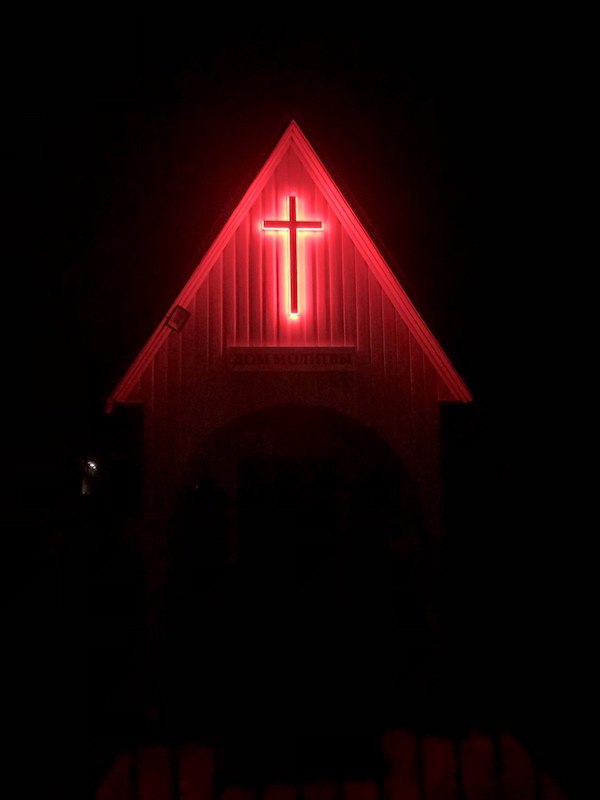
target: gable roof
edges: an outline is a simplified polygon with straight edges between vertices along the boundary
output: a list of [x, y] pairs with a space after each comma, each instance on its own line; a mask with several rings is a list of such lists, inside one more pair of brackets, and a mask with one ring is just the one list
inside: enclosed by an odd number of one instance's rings
[[328, 202], [360, 254], [369, 266], [389, 300], [435, 368], [451, 399], [460, 402], [472, 401], [471, 393], [403, 289], [398, 280], [295, 121], [292, 121], [234, 211], [201, 260], [167, 313], [107, 400], [106, 409], [109, 413], [117, 402], [124, 401], [171, 331], [166, 323], [177, 306], [186, 308], [209, 273], [219, 255], [251, 208], [284, 156], [291, 149]]

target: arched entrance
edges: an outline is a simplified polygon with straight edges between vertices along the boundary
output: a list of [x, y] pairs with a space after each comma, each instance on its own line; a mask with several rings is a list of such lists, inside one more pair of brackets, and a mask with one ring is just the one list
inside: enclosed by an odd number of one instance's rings
[[210, 437], [189, 471], [189, 487], [183, 494], [170, 531], [171, 563], [168, 598], [169, 705], [178, 720], [201, 720], [208, 729], [267, 727], [280, 730], [319, 731], [375, 730], [389, 723], [399, 705], [406, 701], [405, 689], [411, 682], [422, 624], [422, 608], [417, 588], [423, 544], [411, 482], [396, 454], [367, 427], [330, 409], [286, 405], [239, 418]]

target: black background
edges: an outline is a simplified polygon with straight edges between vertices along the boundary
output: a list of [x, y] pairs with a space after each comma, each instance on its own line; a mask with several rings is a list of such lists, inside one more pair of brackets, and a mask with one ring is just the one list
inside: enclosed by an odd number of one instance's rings
[[540, 19], [536, 14], [450, 13], [338, 9], [330, 20], [320, 9], [289, 14], [261, 8], [223, 14], [100, 8], [76, 12], [58, 9], [8, 22], [4, 98], [5, 256], [4, 271], [4, 563], [9, 679], [6, 699], [15, 700], [14, 737], [18, 751], [54, 753], [54, 726], [60, 716], [72, 742], [94, 737], [86, 712], [88, 695], [85, 615], [74, 618], [65, 595], [59, 518], [77, 492], [80, 459], [95, 454], [104, 400], [160, 320], [292, 119], [296, 120], [396, 272], [405, 289], [475, 395], [471, 422], [455, 454], [460, 486], [456, 540], [457, 632], [486, 697], [498, 693], [506, 716], [565, 784], [576, 773], [575, 713], [582, 703], [579, 669], [584, 656], [577, 574], [588, 523], [578, 516], [579, 496], [585, 492], [585, 465], [571, 456], [579, 401], [572, 402], [577, 343], [569, 338], [573, 313], [567, 291], [572, 280], [565, 194], [573, 149], [573, 74], [568, 68], [574, 40], [558, 20]]

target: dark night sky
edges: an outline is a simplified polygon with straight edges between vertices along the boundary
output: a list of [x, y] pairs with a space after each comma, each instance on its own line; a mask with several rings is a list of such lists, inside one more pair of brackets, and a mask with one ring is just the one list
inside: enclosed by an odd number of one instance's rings
[[44, 522], [56, 496], [71, 492], [79, 458], [93, 446], [104, 399], [157, 324], [289, 123], [295, 119], [389, 260], [412, 299], [475, 394], [475, 423], [468, 449], [481, 465], [465, 541], [459, 544], [475, 605], [482, 596], [486, 612], [482, 642], [502, 662], [531, 729], [546, 730], [566, 764], [566, 725], [572, 721], [570, 684], [581, 652], [572, 625], [575, 558], [583, 532], [573, 509], [573, 476], [565, 468], [569, 439], [555, 359], [559, 342], [556, 312], [562, 290], [548, 278], [548, 268], [563, 257], [554, 201], [564, 165], [557, 159], [567, 95], [564, 73], [543, 23], [522, 13], [519, 17], [410, 15], [346, 22], [342, 31], [317, 17], [305, 23], [267, 22], [259, 8], [245, 25], [164, 11], [49, 13], [33, 27], [17, 25], [6, 71], [4, 168], [10, 256], [2, 273], [11, 291], [5, 294], [6, 505], [12, 549], [9, 568], [13, 610], [23, 590], [43, 574], [50, 547]]

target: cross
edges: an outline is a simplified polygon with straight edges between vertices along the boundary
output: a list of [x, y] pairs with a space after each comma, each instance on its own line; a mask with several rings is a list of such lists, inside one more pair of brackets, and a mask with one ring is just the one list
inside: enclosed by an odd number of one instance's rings
[[297, 231], [315, 231], [324, 229], [321, 221], [301, 221], [296, 219], [296, 200], [295, 196], [289, 196], [289, 220], [267, 220], [263, 221], [263, 229], [267, 231], [270, 230], [289, 230], [290, 278], [290, 313], [294, 316], [298, 316], [298, 280], [297, 257]]

